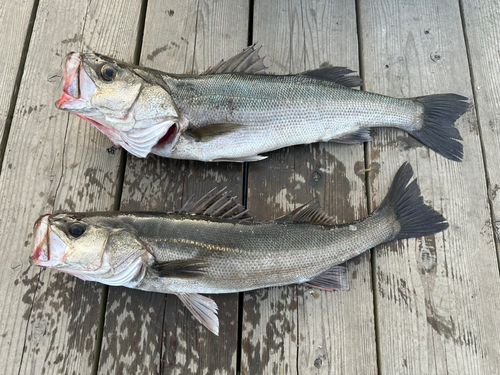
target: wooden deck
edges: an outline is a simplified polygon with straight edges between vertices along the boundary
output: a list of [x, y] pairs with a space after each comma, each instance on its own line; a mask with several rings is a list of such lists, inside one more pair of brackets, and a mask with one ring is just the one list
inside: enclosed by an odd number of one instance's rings
[[[2, 134], [0, 188], [0, 372], [10, 374], [362, 374], [500, 374], [500, 281], [497, 237], [500, 224], [500, 168], [498, 153], [500, 146], [500, 5], [498, 1], [456, 0], [397, 1], [393, 0], [254, 1], [244, 0], [133, 0], [121, 2], [110, 0], [14, 0], [0, 3], [0, 130]], [[60, 95], [60, 65], [66, 52], [93, 50], [127, 61], [171, 72], [199, 72], [254, 42], [260, 43], [271, 72], [287, 74], [314, 68], [326, 61], [360, 71], [367, 91], [402, 97], [451, 92], [470, 97], [471, 108], [458, 122], [466, 153], [462, 164], [446, 160], [402, 132], [387, 129], [374, 131], [374, 143], [349, 147], [331, 143], [293, 147], [270, 153], [266, 161], [248, 164], [209, 164], [155, 158], [139, 159], [110, 148], [110, 141], [87, 123], [56, 109], [53, 103]], [[400, 241], [381, 246], [347, 263], [351, 289], [347, 292], [325, 292], [298, 285], [213, 297], [219, 305], [220, 337], [216, 337], [195, 321], [176, 297], [90, 283], [63, 274], [30, 266], [28, 257], [33, 248], [32, 226], [40, 214], [61, 210], [162, 210], [215, 187], [228, 186], [258, 219], [274, 218], [315, 197], [340, 224], [364, 217], [380, 204], [398, 167], [407, 160], [414, 167], [425, 201], [448, 218], [450, 229], [434, 236]]]

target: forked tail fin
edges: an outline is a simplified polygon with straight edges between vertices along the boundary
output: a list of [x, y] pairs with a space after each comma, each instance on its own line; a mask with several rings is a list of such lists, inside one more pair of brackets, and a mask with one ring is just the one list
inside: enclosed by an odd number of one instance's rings
[[409, 182], [413, 175], [412, 167], [408, 163], [404, 163], [399, 169], [395, 176], [389, 191], [377, 211], [381, 213], [388, 210], [390, 214], [395, 215], [400, 227], [400, 230], [393, 239], [400, 239], [425, 236], [440, 232], [448, 228], [448, 224], [443, 216], [428, 205], [424, 204], [422, 196], [416, 180]]
[[428, 147], [446, 158], [455, 161], [461, 161], [463, 157], [463, 146], [460, 142], [462, 139], [458, 130], [455, 126], [455, 121], [468, 110], [469, 104], [466, 97], [455, 94], [438, 94], [412, 98], [411, 100], [419, 103], [424, 106], [423, 126], [418, 130], [409, 133], [419, 140]]

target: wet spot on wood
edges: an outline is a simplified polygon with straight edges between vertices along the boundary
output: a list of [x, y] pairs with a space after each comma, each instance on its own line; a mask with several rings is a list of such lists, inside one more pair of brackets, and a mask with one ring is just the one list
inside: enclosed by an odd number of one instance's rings
[[156, 48], [156, 49], [152, 51], [152, 53], [147, 55], [147, 60], [152, 61], [160, 54], [163, 52], [168, 51], [166, 50], [171, 48], [171, 47], [167, 45], [164, 45], [164, 46]]
[[441, 335], [448, 339], [454, 338], [456, 328], [452, 316], [446, 317], [437, 313], [430, 299], [426, 299], [425, 303], [427, 311], [427, 321], [436, 332]]
[[73, 37], [72, 38], [68, 38], [61, 41], [61, 44], [65, 44], [81, 42], [83, 38], [82, 34], [75, 33]]
[[429, 273], [435, 273], [437, 265], [437, 253], [436, 248], [435, 241], [434, 237], [425, 237], [423, 241], [418, 240], [418, 248], [420, 251], [421, 266], [421, 270], [422, 274]]

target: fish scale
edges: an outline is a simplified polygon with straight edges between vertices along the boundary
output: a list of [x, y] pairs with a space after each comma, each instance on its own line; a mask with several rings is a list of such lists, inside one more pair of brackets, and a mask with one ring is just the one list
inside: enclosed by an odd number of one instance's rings
[[392, 240], [430, 235], [448, 228], [445, 218], [423, 202], [416, 180], [410, 182], [413, 172], [409, 164], [404, 164], [397, 173], [386, 197], [376, 211], [366, 219], [346, 225], [333, 225], [333, 219], [313, 203], [302, 206], [285, 216], [269, 222], [259, 222], [252, 220], [247, 211], [223, 191], [208, 194], [196, 202], [189, 201], [179, 212], [163, 213], [123, 213], [119, 212], [63, 213], [42, 216], [34, 225], [35, 248], [32, 259], [33, 264], [62, 271], [86, 280], [91, 280], [110, 285], [120, 285], [148, 291], [176, 294], [199, 321], [214, 333], [218, 332], [217, 306], [215, 302], [199, 293], [228, 293], [302, 282], [325, 290], [348, 289], [344, 268], [338, 265], [375, 246]]
[[281, 148], [283, 144], [293, 145], [298, 144], [334, 140], [364, 128], [399, 125], [404, 130], [411, 131], [420, 126], [423, 109], [421, 104], [406, 100], [392, 98], [347, 88], [331, 82], [293, 76], [259, 76], [236, 74], [225, 74], [220, 76], [204, 76], [196, 78], [179, 78], [163, 75], [166, 85], [170, 88], [172, 97], [179, 110], [194, 128], [203, 127], [209, 124], [228, 123], [245, 125], [232, 133], [224, 134], [209, 142], [197, 142], [186, 138], [186, 145], [179, 143], [180, 148], [175, 145], [168, 157], [186, 159], [198, 157], [211, 160], [242, 157], [247, 154], [258, 154], [265, 148], [271, 150]]
[[[178, 289], [171, 292], [208, 293], [228, 293], [265, 287], [304, 282], [325, 271], [333, 264], [339, 264], [368, 249], [391, 238], [395, 231], [396, 219], [390, 220], [384, 216], [376, 215], [354, 225], [335, 227], [308, 224], [244, 223], [202, 220], [195, 221], [168, 215], [161, 217], [125, 217], [121, 218], [138, 230], [138, 235], [147, 245], [157, 262], [162, 263], [180, 259], [192, 258], [199, 259], [210, 265], [203, 274], [196, 278], [194, 286], [191, 279], [177, 285]], [[136, 288], [142, 289], [160, 291], [165, 289], [164, 280], [158, 277], [150, 277], [143, 280]], [[154, 233], [149, 229], [154, 226]]]
[[372, 140], [369, 129], [380, 127], [393, 127], [405, 130], [433, 150], [452, 160], [461, 161], [463, 154], [460, 134], [454, 123], [468, 108], [467, 98], [454, 94], [438, 94], [406, 99], [399, 99], [353, 89], [363, 84], [348, 68], [327, 66], [293, 75], [272, 75], [262, 74], [266, 68], [253, 45], [242, 52], [199, 75], [184, 75], [172, 74], [124, 63], [102, 55], [70, 53], [63, 62], [64, 81], [62, 97], [55, 103], [58, 108], [69, 111], [90, 122], [114, 142], [136, 156], [145, 158], [149, 153], [172, 158], [208, 161], [258, 161], [266, 158], [262, 153], [293, 145], [330, 141], [353, 144]]

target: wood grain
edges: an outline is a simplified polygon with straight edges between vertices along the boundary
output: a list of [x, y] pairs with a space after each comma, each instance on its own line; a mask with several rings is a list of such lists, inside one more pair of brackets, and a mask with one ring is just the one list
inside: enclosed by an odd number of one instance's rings
[[480, 3], [468, 0], [461, 1], [463, 22], [467, 45], [469, 61], [472, 75], [473, 89], [482, 143], [486, 166], [488, 195], [493, 213], [495, 232], [498, 240], [500, 233], [500, 195], [497, 196], [500, 186], [500, 168], [498, 162], [498, 150], [500, 146], [500, 94], [498, 89], [500, 82], [500, 73], [498, 40], [500, 35], [500, 15], [499, 10], [500, 2], [492, 1]]
[[[326, 292], [303, 286], [290, 286], [245, 293], [244, 305], [242, 373], [246, 374], [371, 373], [376, 373], [376, 358], [373, 304], [369, 255], [367, 254], [348, 264], [348, 276], [352, 290], [348, 292]], [[279, 216], [315, 198], [340, 223], [349, 222], [367, 216], [364, 176], [363, 145], [348, 146], [331, 143], [323, 143], [289, 148], [270, 153], [267, 160], [249, 165], [249, 208], [256, 217], [263, 220]], [[316, 68], [324, 61], [356, 70], [358, 66], [355, 3], [347, 4], [341, 1], [327, 2], [291, 2], [281, 1], [264, 4], [257, 1], [254, 14], [254, 39], [262, 44], [266, 64], [271, 66], [270, 71], [280, 74], [294, 73]]]
[[[219, 305], [220, 333], [218, 337], [212, 334], [193, 318], [176, 296], [133, 291], [120, 288], [110, 288], [100, 367], [99, 372], [103, 374], [119, 372], [149, 374], [155, 373], [174, 374], [206, 373], [233, 374], [236, 370], [238, 319], [238, 298], [237, 294], [209, 296]], [[230, 57], [246, 47], [249, 1], [177, 1], [168, 3], [149, 0], [148, 5], [141, 58], [141, 64], [168, 72], [177, 73], [200, 72], [226, 58]], [[235, 163], [203, 163], [151, 157], [140, 159], [128, 156], [121, 210], [167, 210], [174, 206], [179, 207], [193, 195], [200, 197], [215, 187], [221, 188], [227, 186], [241, 203], [242, 181], [242, 165]], [[137, 341], [140, 348], [145, 348], [144, 352], [129, 349], [131, 341]], [[131, 298], [134, 303], [127, 303]]]
[[14, 0], [0, 3], [0, 44], [2, 47], [2, 53], [0, 57], [0, 95], [0, 135], [3, 134], [15, 88], [16, 78], [20, 67], [23, 48], [26, 40], [29, 23], [33, 8], [34, 0]]
[[136, 1], [119, 8], [108, 1], [98, 3], [84, 2], [40, 1], [39, 6], [4, 161], [5, 168], [0, 179], [2, 196], [0, 204], [1, 217], [0, 228], [3, 258], [1, 292], [8, 303], [1, 306], [2, 336], [0, 362], [5, 373], [86, 373], [92, 364], [95, 333], [99, 316], [101, 288], [96, 284], [86, 283], [69, 276], [29, 266], [28, 257], [33, 250], [32, 227], [39, 215], [56, 210], [103, 210], [112, 208], [119, 155], [110, 155], [105, 151], [110, 142], [91, 126], [55, 108], [53, 103], [61, 94], [60, 83], [56, 76], [64, 56], [70, 50], [94, 49], [123, 58], [132, 55], [134, 48], [129, 42], [136, 37], [137, 12], [141, 4]]
[[[370, 186], [374, 207], [380, 204], [397, 169], [405, 160], [410, 162], [418, 179], [424, 200], [447, 218], [451, 228], [442, 233], [423, 238], [405, 240], [378, 247], [376, 251], [376, 278], [377, 330], [379, 334], [379, 372], [386, 374], [441, 374], [445, 373], [488, 374], [497, 372], [500, 365], [499, 323], [495, 317], [500, 306], [498, 266], [496, 260], [494, 237], [487, 199], [483, 161], [474, 106], [456, 123], [464, 140], [464, 159], [462, 163], [451, 162], [431, 151], [404, 133], [392, 130], [378, 130], [370, 152], [371, 161]], [[397, 2], [381, 1], [360, 1], [360, 12], [362, 51], [366, 86], [368, 90], [394, 96], [409, 97], [438, 93], [453, 92], [472, 98], [468, 65], [458, 3], [454, 1]]]

